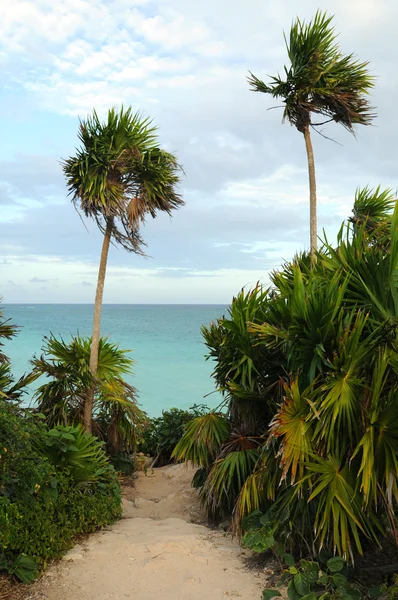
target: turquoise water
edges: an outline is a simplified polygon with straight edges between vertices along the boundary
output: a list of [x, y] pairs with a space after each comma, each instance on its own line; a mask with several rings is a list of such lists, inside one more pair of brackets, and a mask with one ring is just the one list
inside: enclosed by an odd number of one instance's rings
[[[211, 407], [219, 402], [219, 394], [213, 394], [206, 399], [202, 398], [214, 390], [214, 383], [210, 376], [213, 368], [212, 362], [205, 360], [206, 349], [199, 328], [225, 313], [225, 306], [213, 305], [103, 305], [101, 333], [123, 348], [133, 350], [131, 356], [136, 362], [134, 369], [135, 375], [127, 380], [138, 389], [140, 404], [151, 416], [158, 416], [163, 409], [174, 407], [188, 408], [194, 404], [204, 403]], [[62, 335], [66, 340], [78, 332], [85, 337], [91, 334], [93, 307], [89, 305], [11, 305], [2, 305], [4, 317], [11, 318], [14, 324], [21, 326], [19, 333], [12, 341], [6, 342], [5, 353], [11, 358], [13, 374], [18, 377], [29, 369], [29, 360], [35, 354], [40, 354], [43, 336], [51, 332], [55, 335]]]

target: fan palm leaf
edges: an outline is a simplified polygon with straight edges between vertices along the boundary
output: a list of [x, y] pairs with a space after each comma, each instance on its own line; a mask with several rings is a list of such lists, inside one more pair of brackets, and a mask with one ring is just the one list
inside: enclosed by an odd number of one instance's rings
[[209, 413], [194, 419], [188, 424], [185, 432], [173, 451], [172, 455], [177, 461], [192, 462], [192, 464], [201, 468], [207, 468], [214, 460], [222, 444], [228, 437], [230, 433], [230, 425], [224, 415], [217, 413]]

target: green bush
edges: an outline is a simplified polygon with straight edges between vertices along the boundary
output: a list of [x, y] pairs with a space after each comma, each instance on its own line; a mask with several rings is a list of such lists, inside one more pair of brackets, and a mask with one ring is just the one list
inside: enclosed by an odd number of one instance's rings
[[73, 544], [73, 539], [76, 534], [91, 532], [114, 521], [121, 516], [121, 501], [120, 488], [113, 467], [108, 464], [101, 444], [79, 429], [58, 427], [56, 431], [48, 431], [44, 424], [0, 397], [0, 568], [14, 574], [23, 580], [29, 580], [29, 574], [34, 572], [27, 558], [32, 558], [41, 567], [49, 560], [59, 557]]
[[156, 463], [158, 466], [166, 464], [170, 462], [174, 448], [181, 438], [188, 423], [193, 419], [203, 414], [209, 410], [205, 405], [195, 405], [188, 410], [173, 408], [167, 411], [162, 411], [162, 416], [150, 419], [146, 428], [138, 445], [138, 450], [143, 453], [156, 458]]
[[102, 480], [108, 471], [109, 463], [102, 444], [93, 436], [85, 432], [81, 425], [74, 426], [58, 426], [48, 431], [44, 437], [44, 444], [40, 444], [40, 449], [48, 458], [53, 465], [60, 468], [67, 468], [75, 483], [83, 487]]
[[[202, 478], [201, 498], [210, 516], [225, 513], [233, 517], [236, 530], [240, 530], [243, 518], [256, 510], [266, 513], [272, 506], [275, 533], [296, 556], [317, 558], [322, 548], [337, 553], [352, 563], [357, 556], [381, 546], [389, 532], [395, 532], [398, 494], [398, 204], [390, 191], [365, 189], [357, 192], [352, 216], [342, 225], [335, 247], [325, 241], [313, 262], [308, 254], [298, 256], [271, 275], [272, 287], [239, 292], [225, 316], [203, 330], [210, 357], [215, 360], [214, 375], [217, 386], [225, 395], [226, 413], [230, 434], [214, 447], [207, 448], [208, 430], [189, 427], [177, 448], [180, 459], [193, 461], [207, 469]], [[214, 421], [212, 428], [218, 430], [220, 423]]]

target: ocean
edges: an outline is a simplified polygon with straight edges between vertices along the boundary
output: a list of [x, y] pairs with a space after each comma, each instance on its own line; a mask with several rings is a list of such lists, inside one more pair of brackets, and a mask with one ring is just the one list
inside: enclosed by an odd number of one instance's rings
[[[222, 398], [218, 393], [213, 393], [215, 385], [211, 376], [214, 363], [204, 360], [207, 352], [200, 330], [202, 324], [207, 324], [226, 313], [226, 307], [221, 305], [115, 305], [105, 304], [102, 311], [101, 334], [124, 349], [132, 350], [131, 357], [135, 360], [134, 375], [125, 379], [138, 389], [140, 406], [151, 416], [159, 416], [163, 410], [173, 407], [188, 408], [195, 404], [206, 404], [210, 407], [216, 406]], [[1, 304], [4, 318], [10, 318], [14, 324], [21, 326], [17, 336], [10, 341], [6, 341], [4, 350], [11, 360], [13, 374], [18, 378], [30, 368], [29, 360], [35, 355], [40, 355], [44, 336], [52, 333], [67, 340], [74, 334], [78, 333], [83, 336], [91, 336], [93, 309], [92, 305]], [[39, 379], [35, 387], [46, 380]]]

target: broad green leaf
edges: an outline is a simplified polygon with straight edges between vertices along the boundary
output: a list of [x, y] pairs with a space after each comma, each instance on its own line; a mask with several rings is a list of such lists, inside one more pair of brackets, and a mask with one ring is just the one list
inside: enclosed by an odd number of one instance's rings
[[281, 593], [277, 590], [267, 589], [265, 591], [264, 589], [262, 596], [262, 600], [271, 600], [276, 597], [281, 597]]
[[289, 583], [287, 591], [289, 600], [301, 600], [302, 595], [298, 593], [295, 587], [293, 579], [289, 582]]
[[347, 578], [339, 573], [336, 574], [332, 576], [331, 575], [331, 579], [336, 586], [339, 587], [345, 587], [347, 584]]
[[294, 585], [297, 592], [302, 596], [309, 593], [310, 591], [310, 586], [307, 581], [305, 577], [302, 573], [299, 573], [294, 576]]
[[343, 558], [339, 557], [334, 557], [330, 559], [329, 559], [327, 563], [327, 568], [328, 568], [330, 572], [335, 573], [341, 571], [345, 564], [345, 560]]
[[283, 555], [283, 559], [288, 567], [293, 567], [295, 563], [295, 561], [294, 557], [290, 554], [287, 553]]

